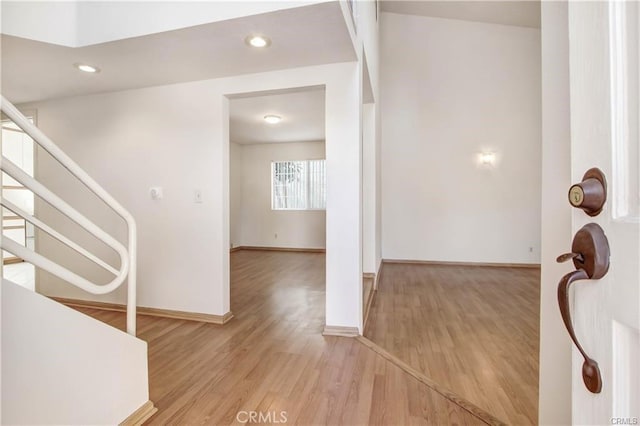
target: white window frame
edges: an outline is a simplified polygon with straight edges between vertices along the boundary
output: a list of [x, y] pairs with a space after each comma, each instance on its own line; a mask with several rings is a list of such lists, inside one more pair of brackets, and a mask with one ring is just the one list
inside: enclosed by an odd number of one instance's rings
[[270, 164], [270, 176], [271, 198], [271, 211], [326, 211], [326, 195], [325, 198], [325, 207], [321, 208], [275, 208], [274, 170], [275, 170], [274, 164], [278, 163], [289, 162], [303, 162], [307, 163], [307, 167], [305, 168], [307, 175], [306, 193], [307, 197], [306, 204], [309, 204], [310, 189], [311, 181], [309, 178], [309, 170], [308, 163], [312, 161], [325, 161], [325, 180], [324, 189], [326, 193], [326, 158], [310, 158], [308, 159], [282, 160], [273, 160]]

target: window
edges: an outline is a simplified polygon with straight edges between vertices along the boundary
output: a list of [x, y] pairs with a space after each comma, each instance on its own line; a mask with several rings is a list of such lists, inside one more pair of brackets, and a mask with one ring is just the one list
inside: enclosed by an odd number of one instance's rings
[[325, 160], [305, 160], [303, 161], [288, 161], [272, 162], [272, 210], [324, 210], [326, 206], [326, 187]]

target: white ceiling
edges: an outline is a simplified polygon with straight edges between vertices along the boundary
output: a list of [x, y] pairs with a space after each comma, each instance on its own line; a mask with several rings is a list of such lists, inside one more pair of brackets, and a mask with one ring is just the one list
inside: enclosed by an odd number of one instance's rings
[[383, 0], [381, 6], [381, 10], [387, 12], [464, 20], [536, 28], [540, 28], [540, 0], [532, 1], [523, 0], [505, 1], [457, 1], [453, 0], [443, 1], [425, 1]]
[[[106, 43], [76, 48], [67, 47], [3, 35], [1, 42], [2, 94], [14, 103], [20, 103], [48, 99], [160, 85], [296, 67], [357, 60], [339, 4], [334, 1], [224, 21]], [[268, 49], [260, 50], [249, 48], [243, 41], [251, 33], [267, 34], [273, 41]], [[82, 73], [73, 67], [73, 63], [87, 63], [98, 66], [102, 71], [97, 74]]]
[[[295, 142], [301, 142], [325, 140], [325, 92], [324, 87], [316, 87], [297, 91], [289, 91], [285, 93], [277, 93], [230, 99], [230, 140], [235, 143], [244, 144]], [[269, 124], [264, 121], [264, 116], [271, 114], [283, 117], [279, 124]]]
[[323, 2], [328, 0], [279, 0], [275, 1], [235, 0], [197, 1], [173, 0], [118, 1], [110, 0], [80, 0], [46, 1], [2, 0], [0, 4], [1, 30], [3, 34], [71, 47], [79, 47], [157, 33], [248, 16]]

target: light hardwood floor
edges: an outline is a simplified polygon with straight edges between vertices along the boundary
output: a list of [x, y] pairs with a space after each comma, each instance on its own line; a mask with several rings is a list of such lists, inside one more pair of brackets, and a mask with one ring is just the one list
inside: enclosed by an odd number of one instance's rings
[[439, 384], [504, 421], [514, 425], [537, 424], [539, 329], [539, 289], [540, 275], [537, 269], [439, 265], [401, 264], [385, 263], [376, 296], [373, 303], [364, 335], [371, 340]]
[[[286, 412], [287, 424], [310, 425], [410, 425], [483, 424], [479, 419], [418, 381], [355, 339], [322, 336], [324, 321], [324, 254], [239, 251], [231, 254], [231, 305], [235, 318], [223, 326], [190, 321], [138, 316], [138, 336], [149, 343], [150, 397], [160, 411], [147, 423], [161, 425], [215, 425], [238, 424], [236, 416], [239, 411]], [[81, 308], [83, 312], [123, 329], [126, 320], [122, 313]]]

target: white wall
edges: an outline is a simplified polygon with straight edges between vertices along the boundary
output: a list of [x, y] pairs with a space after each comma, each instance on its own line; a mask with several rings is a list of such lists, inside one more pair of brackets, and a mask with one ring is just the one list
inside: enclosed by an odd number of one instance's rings
[[[362, 105], [361, 119], [362, 133], [362, 170], [363, 192], [362, 197], [363, 245], [363, 271], [369, 273], [377, 273], [382, 260], [381, 243], [381, 195], [380, 172], [380, 153], [379, 148], [381, 136], [380, 125], [379, 65], [380, 61], [379, 46], [379, 23], [381, 16], [377, 10], [380, 2], [356, 2], [355, 17], [357, 24], [357, 35], [352, 34], [352, 39], [361, 62], [362, 85], [370, 84], [370, 89], [363, 87], [363, 95], [365, 90], [370, 90], [374, 99], [363, 100], [368, 103]], [[351, 18], [347, 16], [347, 22], [351, 24]], [[366, 62], [362, 59], [366, 56]]]
[[363, 132], [362, 136], [363, 150], [363, 203], [362, 207], [363, 211], [363, 272], [368, 273], [377, 273], [378, 267], [376, 260], [376, 171], [376, 155], [375, 148], [376, 144], [375, 119], [376, 104], [369, 103], [363, 105], [362, 113], [363, 119]]
[[557, 282], [567, 271], [566, 265], [560, 265], [555, 260], [556, 256], [567, 251], [571, 244], [571, 210], [566, 198], [566, 191], [572, 184], [571, 179], [569, 69], [568, 4], [561, 2], [542, 2], [542, 141], [542, 245], [540, 319], [539, 424], [571, 424], [571, 391], [572, 353], [571, 342], [566, 336], [557, 302]]
[[[359, 259], [364, 272], [377, 272], [382, 260], [381, 217], [380, 152], [378, 148], [381, 136], [380, 127], [380, 111], [379, 76], [380, 72], [379, 25], [380, 16], [376, 18], [380, 5], [379, 1], [357, 1], [353, 2], [354, 9], [352, 13], [346, 2], [340, 1], [341, 7], [354, 48], [358, 56], [358, 78], [361, 84], [367, 73], [370, 80], [375, 112], [373, 129], [365, 129], [363, 98], [363, 87], [359, 86], [358, 98], [360, 102], [359, 123], [361, 137], [359, 147], [361, 159], [358, 170], [362, 181], [360, 206], [357, 212], [363, 225], [361, 232], [361, 241], [362, 251]], [[368, 139], [373, 138], [376, 149], [373, 156], [365, 152], [365, 132]], [[360, 303], [359, 313], [360, 319], [359, 328], [362, 333], [363, 326], [362, 304]], [[371, 170], [374, 169], [376, 178], [374, 182], [368, 182]], [[359, 294], [363, 295], [362, 280], [360, 276]], [[371, 257], [375, 259], [375, 266], [371, 266]], [[363, 61], [366, 55], [367, 62]], [[374, 129], [374, 134], [369, 133]], [[372, 204], [376, 209], [371, 209]], [[376, 225], [371, 228], [370, 224]]]
[[376, 129], [375, 148], [375, 182], [375, 239], [375, 261], [376, 269], [379, 270], [382, 264], [382, 180], [382, 137], [381, 108], [378, 102], [376, 105], [375, 109], [376, 119], [375, 127]]
[[[235, 239], [230, 240], [233, 246], [283, 247], [292, 248], [325, 248], [326, 228], [326, 211], [288, 211], [271, 209], [271, 161], [325, 159], [325, 144], [322, 140], [315, 142], [287, 143], [270, 143], [246, 145], [231, 144], [242, 159], [230, 162], [240, 166], [239, 177], [240, 183], [231, 185], [231, 192], [234, 188], [240, 192], [240, 203], [234, 207], [236, 211], [235, 226]], [[230, 176], [239, 178], [233, 171]], [[237, 197], [231, 193], [232, 202]]]
[[2, 424], [58, 424], [62, 425], [119, 424], [149, 400], [148, 387], [147, 343], [90, 317], [33, 292], [3, 280], [2, 285]]
[[[326, 324], [334, 326], [361, 327], [361, 222], [359, 201], [361, 197], [358, 64], [353, 62], [310, 67], [49, 101], [32, 105], [38, 112], [39, 126], [131, 212], [137, 220], [139, 233], [138, 305], [221, 315], [229, 311], [229, 248], [230, 244], [229, 153], [229, 100], [225, 95], [326, 85], [326, 158], [327, 162], [326, 261]], [[101, 225], [123, 237], [124, 225], [112, 215], [103, 213], [104, 207], [45, 158], [39, 158], [38, 175], [47, 185]], [[42, 237], [40, 250], [66, 264], [70, 263], [87, 276], [105, 280], [105, 276], [78, 260], [71, 260], [69, 252]], [[43, 273], [39, 288], [46, 294], [64, 297], [93, 298]], [[68, 231], [79, 241], [102, 252], [109, 252], [42, 206], [40, 213], [57, 228]], [[151, 186], [164, 186], [164, 200], [151, 201], [148, 191]], [[125, 294], [121, 291], [99, 299], [123, 302]], [[203, 203], [193, 203], [194, 189], [202, 189]]]
[[[382, 121], [382, 199], [383, 258], [395, 259], [516, 263], [538, 263], [540, 259], [540, 166], [541, 125], [540, 76], [540, 31], [536, 29], [435, 18], [384, 13], [382, 17], [381, 78]], [[497, 153], [497, 164], [492, 170], [477, 165], [478, 152], [491, 151]]]
[[[221, 188], [214, 161], [218, 156], [211, 136], [220, 128], [211, 115], [215, 102], [203, 93], [208, 86], [206, 82], [199, 82], [50, 101], [33, 105], [38, 111], [40, 128], [69, 154], [134, 215], [138, 226], [138, 303], [143, 306], [199, 312], [224, 314], [221, 297], [211, 281], [216, 275], [216, 266], [212, 259], [221, 236], [212, 221], [220, 209]], [[40, 154], [37, 175], [47, 186], [104, 228], [121, 237], [126, 236], [124, 224], [100, 202], [47, 155]], [[108, 275], [41, 232], [38, 237], [39, 251], [99, 282], [107, 282]], [[42, 272], [37, 287], [44, 294], [65, 297], [95, 299], [124, 303], [125, 285], [116, 292], [97, 298]], [[108, 258], [115, 259], [111, 252], [43, 203], [37, 203], [36, 211], [56, 228]], [[158, 185], [164, 189], [164, 199], [155, 201], [150, 198], [148, 189]], [[197, 204], [192, 201], [195, 188], [203, 191], [203, 204]]]
[[230, 248], [240, 246], [240, 235], [241, 225], [240, 216], [241, 212], [243, 181], [242, 183], [243, 155], [242, 145], [231, 142], [229, 146], [230, 163], [229, 166], [229, 185], [230, 215], [229, 219], [230, 227]]

